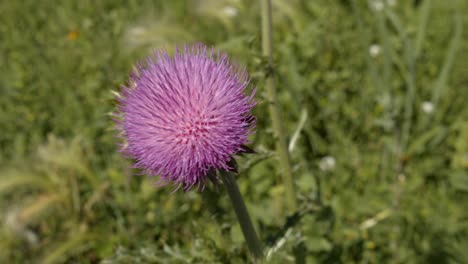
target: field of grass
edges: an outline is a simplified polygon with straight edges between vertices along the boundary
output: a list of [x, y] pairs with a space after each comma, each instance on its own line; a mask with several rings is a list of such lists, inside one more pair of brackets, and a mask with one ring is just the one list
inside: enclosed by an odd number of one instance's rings
[[[263, 244], [267, 263], [468, 263], [468, 0], [273, 0], [273, 22], [274, 62], [271, 68], [262, 53], [260, 1], [238, 0], [194, 0], [154, 1], [92, 0], [72, 1], [0, 0], [0, 241], [0, 263], [247, 263], [251, 260], [239, 226], [224, 189], [210, 185], [203, 191], [174, 192], [171, 186], [153, 187], [154, 178], [141, 176], [117, 150], [117, 140], [112, 115], [116, 108], [115, 92], [127, 81], [134, 64], [158, 48], [173, 50], [175, 45], [202, 42], [228, 53], [231, 59], [247, 68], [257, 91], [255, 112], [257, 127], [250, 146], [258, 153], [238, 159], [240, 175], [238, 183]], [[279, 102], [296, 186], [298, 209], [290, 213], [285, 200], [285, 189], [280, 173], [265, 88], [265, 75], [273, 68]]]

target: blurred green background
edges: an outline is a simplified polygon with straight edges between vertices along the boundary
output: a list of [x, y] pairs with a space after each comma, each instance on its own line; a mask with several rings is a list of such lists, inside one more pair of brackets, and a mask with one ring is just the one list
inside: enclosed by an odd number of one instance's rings
[[0, 263], [245, 263], [249, 261], [247, 250], [237, 222], [223, 188], [208, 186], [204, 192], [193, 191], [172, 193], [173, 187], [154, 188], [150, 179], [129, 168], [130, 163], [116, 151], [117, 137], [111, 117], [116, 105], [114, 93], [125, 83], [134, 64], [150, 53], [152, 49], [197, 42], [213, 45], [229, 54], [233, 60], [247, 67], [258, 90], [255, 114], [258, 119], [257, 133], [252, 139], [252, 146], [259, 154], [239, 159], [240, 175], [238, 182], [265, 247], [268, 263], [468, 263], [468, 19], [468, 1], [458, 0], [273, 0], [274, 50], [277, 85], [301, 209], [294, 215], [286, 215], [283, 186], [278, 170], [270, 119], [264, 94], [265, 59], [261, 56], [260, 7], [257, 1], [242, 0], [144, 1], [103, 0], [98, 1], [0, 0], [0, 259]]

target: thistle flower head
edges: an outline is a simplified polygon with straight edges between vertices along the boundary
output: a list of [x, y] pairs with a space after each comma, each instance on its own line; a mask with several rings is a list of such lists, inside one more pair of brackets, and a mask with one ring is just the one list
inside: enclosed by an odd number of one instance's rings
[[171, 182], [188, 189], [195, 185], [203, 186], [209, 172], [218, 169], [228, 170], [232, 169], [228, 164], [234, 154], [242, 151], [255, 124], [255, 118], [249, 113], [255, 104], [253, 97], [255, 91], [251, 91], [250, 95], [244, 94], [250, 90], [248, 76], [245, 70], [240, 70], [228, 62], [227, 56], [201, 44], [194, 46], [186, 47], [182, 50], [177, 49], [173, 57], [164, 51], [157, 51], [138, 67], [130, 79], [128, 87], [124, 87], [120, 100], [120, 117], [118, 127], [125, 142], [121, 150], [136, 161], [135, 166], [148, 174], [160, 176], [160, 184]]

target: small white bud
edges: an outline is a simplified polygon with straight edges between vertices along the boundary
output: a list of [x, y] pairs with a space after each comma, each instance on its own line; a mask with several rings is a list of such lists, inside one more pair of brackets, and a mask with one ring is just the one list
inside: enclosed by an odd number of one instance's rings
[[428, 101], [426, 101], [421, 104], [421, 108], [424, 113], [429, 114], [433, 112], [435, 107], [433, 103]]
[[237, 16], [238, 13], [238, 9], [234, 7], [230, 6], [225, 6], [222, 10], [222, 11], [225, 15], [229, 17], [233, 17]]
[[329, 171], [334, 169], [336, 164], [336, 161], [334, 157], [330, 156], [326, 156], [322, 158], [319, 163], [319, 168], [323, 171]]
[[370, 0], [369, 2], [370, 6], [373, 10], [378, 11], [378, 12], [383, 10], [384, 8], [384, 2], [381, 0]]
[[371, 56], [372, 57], [378, 57], [376, 56], [380, 55], [381, 51], [381, 47], [380, 46], [376, 44], [372, 44], [369, 48], [369, 53]]

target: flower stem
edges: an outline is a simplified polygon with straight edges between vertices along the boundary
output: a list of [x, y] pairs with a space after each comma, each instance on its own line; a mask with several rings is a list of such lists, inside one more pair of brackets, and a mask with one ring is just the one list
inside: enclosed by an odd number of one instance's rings
[[262, 259], [263, 257], [262, 247], [253, 225], [239, 189], [234, 175], [232, 172], [227, 171], [223, 171], [221, 174], [221, 178], [227, 191], [234, 209], [249, 249], [254, 258], [258, 259]]
[[271, 0], [261, 0], [262, 4], [262, 39], [263, 55], [267, 58], [269, 69], [266, 76], [266, 88], [269, 99], [269, 109], [272, 120], [273, 129], [276, 137], [276, 150], [279, 156], [279, 161], [281, 168], [281, 173], [283, 177], [283, 183], [285, 187], [286, 196], [289, 212], [294, 212], [297, 207], [297, 202], [295, 193], [295, 189], [288, 149], [287, 148], [286, 139], [283, 126], [281, 122], [281, 113], [278, 102], [273, 73], [273, 65], [272, 30], [272, 23]]

